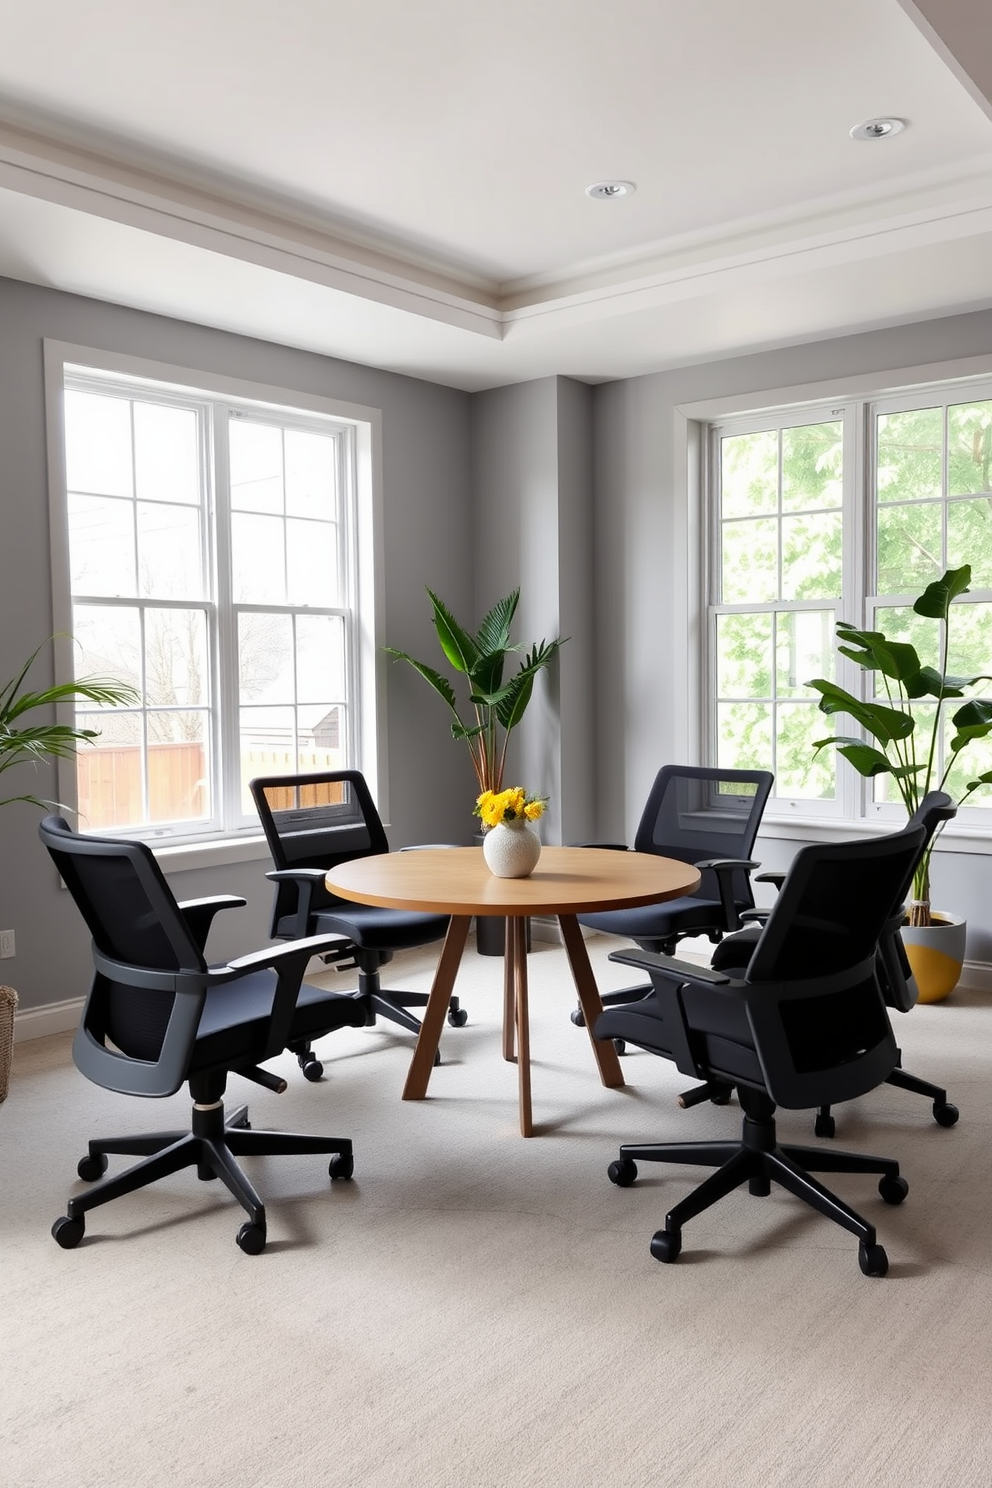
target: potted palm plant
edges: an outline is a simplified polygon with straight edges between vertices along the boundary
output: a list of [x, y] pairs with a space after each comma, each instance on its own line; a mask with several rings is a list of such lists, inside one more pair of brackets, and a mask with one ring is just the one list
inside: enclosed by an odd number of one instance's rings
[[[70, 758], [80, 745], [98, 736], [98, 730], [26, 718], [41, 709], [49, 710], [63, 703], [83, 701], [104, 706], [124, 705], [137, 701], [138, 695], [132, 687], [111, 679], [91, 676], [33, 691], [24, 685], [30, 669], [48, 642], [35, 650], [17, 674], [0, 688], [0, 774], [23, 763], [37, 763], [46, 758]], [[60, 804], [26, 793], [0, 798], [0, 806], [23, 800], [45, 808]]]
[[[467, 743], [480, 794], [488, 791], [498, 795], [502, 787], [509, 737], [524, 715], [531, 698], [536, 675], [550, 664], [563, 642], [562, 638], [534, 643], [529, 650], [510, 641], [510, 630], [519, 601], [519, 587], [501, 600], [487, 613], [475, 635], [459, 624], [441, 599], [428, 588], [433, 611], [433, 621], [444, 657], [457, 674], [466, 678], [470, 714], [464, 719], [451, 679], [433, 667], [393, 647], [384, 647], [388, 654], [413, 666], [442, 699], [452, 714], [451, 737]], [[504, 673], [511, 656], [524, 652], [516, 671], [504, 682]]]
[[[529, 649], [511, 642], [510, 631], [520, 598], [519, 587], [498, 602], [484, 617], [475, 635], [459, 623], [437, 594], [427, 589], [433, 609], [433, 621], [444, 658], [458, 677], [464, 677], [468, 695], [464, 716], [451, 678], [430, 665], [392, 647], [384, 648], [390, 655], [411, 665], [443, 700], [451, 715], [451, 735], [467, 744], [480, 798], [501, 794], [510, 735], [522, 719], [530, 701], [536, 676], [548, 667], [564, 642], [563, 638], [534, 642]], [[477, 948], [485, 955], [501, 955], [503, 947], [503, 921], [496, 917], [483, 917], [477, 923]], [[514, 657], [520, 657], [516, 670], [506, 677], [506, 670]]]
[[[56, 722], [38, 721], [35, 716], [39, 710], [50, 710], [61, 703], [83, 701], [100, 705], [120, 705], [135, 701], [138, 697], [133, 688], [109, 679], [86, 677], [34, 691], [24, 684], [31, 668], [46, 643], [32, 653], [18, 673], [0, 688], [0, 774], [25, 763], [37, 763], [46, 758], [64, 758], [72, 755], [79, 745], [97, 736], [97, 730], [80, 728]], [[6, 1098], [13, 1045], [14, 1019], [17, 997], [14, 988], [0, 987], [0, 1103]], [[28, 793], [0, 796], [0, 807], [21, 800], [45, 808], [59, 804]]]
[[[948, 672], [950, 621], [953, 602], [968, 591], [972, 567], [964, 564], [929, 584], [911, 607], [915, 615], [938, 622], [937, 666], [924, 665], [914, 644], [890, 638], [880, 631], [863, 631], [841, 620], [836, 627], [839, 653], [879, 679], [872, 698], [864, 700], [825, 678], [808, 683], [820, 694], [819, 709], [826, 715], [845, 714], [859, 724], [867, 737], [836, 734], [814, 742], [814, 752], [834, 746], [864, 778], [890, 776], [909, 815], [932, 789], [946, 790], [959, 806], [992, 782], [992, 770], [970, 775], [962, 766], [962, 752], [992, 733], [992, 702], [968, 694], [982, 682], [992, 681], [988, 674], [955, 675]], [[939, 829], [916, 869], [904, 939], [923, 1002], [942, 1000], [956, 984], [964, 957], [966, 927], [962, 919], [931, 909], [931, 860]], [[962, 705], [951, 713], [947, 703], [962, 698]]]

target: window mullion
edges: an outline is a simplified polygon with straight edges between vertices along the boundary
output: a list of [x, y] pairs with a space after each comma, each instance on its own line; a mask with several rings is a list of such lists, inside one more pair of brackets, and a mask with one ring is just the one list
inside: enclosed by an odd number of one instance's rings
[[226, 408], [214, 407], [210, 422], [210, 481], [208, 493], [213, 519], [215, 604], [214, 617], [216, 642], [213, 648], [214, 678], [215, 757], [218, 762], [219, 813], [223, 830], [230, 831], [240, 816], [240, 764], [238, 614], [234, 599], [231, 518], [229, 421]]

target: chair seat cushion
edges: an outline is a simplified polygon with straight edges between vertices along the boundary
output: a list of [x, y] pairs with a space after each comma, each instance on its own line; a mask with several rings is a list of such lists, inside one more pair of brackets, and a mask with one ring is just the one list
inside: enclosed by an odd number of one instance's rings
[[[201, 1015], [191, 1069], [198, 1070], [253, 1061], [261, 1057], [267, 1043], [269, 1022], [277, 981], [275, 971], [263, 969], [231, 982], [209, 989]], [[346, 1026], [361, 1027], [365, 1022], [365, 1010], [354, 998], [305, 983], [301, 986], [290, 1034], [291, 1039], [313, 1038]]]
[[[311, 934], [338, 934], [346, 936], [361, 948], [372, 950], [398, 950], [425, 945], [444, 938], [448, 929], [449, 917], [343, 902], [340, 906], [323, 907], [312, 917]], [[292, 938], [295, 934], [295, 918], [289, 915], [278, 922], [273, 933], [275, 937]]]
[[[693, 988], [683, 993], [684, 1008], [694, 1055], [708, 1072], [763, 1088], [762, 1074], [751, 1032], [744, 1000], [721, 989]], [[654, 994], [640, 1001], [609, 1008], [596, 1020], [595, 1033], [597, 1038], [620, 1038], [652, 1052], [672, 1057], [672, 1040], [667, 1034], [663, 1006]]]
[[661, 903], [577, 916], [580, 924], [604, 933], [626, 937], [651, 950], [648, 942], [666, 940], [677, 932], [681, 933], [726, 923], [719, 900], [685, 896]]

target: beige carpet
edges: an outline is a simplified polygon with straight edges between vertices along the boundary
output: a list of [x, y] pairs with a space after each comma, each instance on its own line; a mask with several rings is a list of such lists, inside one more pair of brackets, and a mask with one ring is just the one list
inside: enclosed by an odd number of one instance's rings
[[[702, 1173], [646, 1167], [634, 1189], [613, 1188], [605, 1173], [619, 1141], [719, 1135], [738, 1127], [737, 1107], [678, 1110], [673, 1097], [687, 1082], [665, 1062], [634, 1051], [623, 1060], [627, 1089], [608, 1092], [596, 1080], [585, 1034], [568, 1021], [572, 997], [563, 951], [537, 942], [531, 962], [536, 1137], [517, 1135], [515, 1069], [498, 1057], [502, 963], [467, 952], [459, 987], [471, 1022], [446, 1033], [426, 1103], [400, 1102], [410, 1042], [384, 1025], [324, 1040], [325, 1082], [308, 1086], [287, 1058], [290, 1091], [281, 1098], [232, 1079], [231, 1097], [251, 1100], [253, 1123], [354, 1136], [356, 1181], [330, 1186], [323, 1159], [265, 1159], [251, 1169], [267, 1203], [270, 1241], [263, 1257], [245, 1257], [233, 1242], [241, 1214], [225, 1192], [186, 1173], [91, 1214], [83, 1245], [64, 1253], [50, 1237], [89, 1135], [185, 1122], [186, 1100], [137, 1102], [97, 1091], [72, 1069], [67, 1036], [16, 1046], [10, 1098], [0, 1108], [0, 1359], [0, 1482], [13, 1488], [149, 1488], [177, 1484], [206, 1488], [501, 1488], [677, 1485], [681, 1488], [980, 1488], [992, 1478], [991, 1005], [971, 993], [898, 1019], [906, 1067], [946, 1083], [963, 1114], [956, 1129], [939, 1129], [923, 1099], [887, 1088], [838, 1111], [838, 1144], [897, 1156], [912, 1190], [900, 1209], [883, 1205], [870, 1178], [839, 1177], [837, 1190], [876, 1220], [892, 1269], [883, 1282], [861, 1276], [853, 1239], [779, 1192], [762, 1201], [741, 1190], [687, 1227], [681, 1261], [662, 1267], [647, 1248], [667, 1209]], [[390, 967], [394, 985], [427, 986], [431, 959], [420, 952]], [[624, 982], [601, 939], [590, 945], [603, 987]], [[785, 1113], [782, 1135], [807, 1140], [809, 1116]]]

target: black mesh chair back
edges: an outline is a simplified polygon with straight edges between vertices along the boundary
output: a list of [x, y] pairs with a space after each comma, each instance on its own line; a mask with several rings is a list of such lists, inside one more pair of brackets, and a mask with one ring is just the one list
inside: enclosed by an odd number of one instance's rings
[[[769, 772], [681, 766], [664, 766], [658, 773], [646, 803], [635, 836], [634, 849], [697, 864], [710, 859], [750, 859], [773, 778]], [[742, 868], [731, 872], [732, 894], [740, 908], [753, 907], [754, 901], [748, 871]], [[720, 902], [722, 889], [714, 869], [703, 869], [699, 888], [689, 897]]]
[[[150, 849], [142, 842], [76, 836], [62, 818], [48, 818], [39, 827], [40, 836], [88, 926], [96, 949], [107, 959], [159, 972], [204, 972], [205, 959]], [[106, 974], [98, 972], [87, 1014], [90, 1029], [131, 1058], [152, 1061], [158, 1060], [175, 1001], [175, 993], [162, 988], [122, 985]]]
[[[659, 770], [640, 819], [633, 846], [638, 851], [672, 858], [700, 867], [701, 881], [695, 892], [663, 903], [577, 916], [581, 924], [598, 932], [627, 938], [644, 950], [672, 953], [681, 939], [705, 934], [714, 943], [740, 928], [742, 916], [755, 906], [750, 877], [751, 855], [774, 777], [770, 772], [670, 765]], [[605, 1007], [626, 1004], [650, 993], [650, 984], [607, 992], [602, 998]], [[582, 1027], [583, 1015], [579, 1007], [571, 1011], [572, 1022]], [[618, 1053], [623, 1051], [622, 1041], [617, 1041]]]
[[[275, 869], [320, 869], [323, 873], [345, 861], [390, 851], [385, 830], [363, 774], [356, 771], [337, 771], [252, 779], [250, 786]], [[290, 934], [290, 923], [298, 908], [298, 889], [292, 881], [277, 881], [272, 932], [274, 936]], [[311, 910], [345, 902], [330, 894], [319, 880], [314, 883]]]
[[[358, 997], [365, 1009], [368, 1025], [375, 1024], [378, 1014], [412, 1032], [419, 1032], [420, 1023], [407, 1009], [426, 1005], [428, 994], [382, 988], [379, 968], [390, 960], [395, 951], [424, 945], [445, 937], [450, 917], [356, 904], [328, 892], [324, 874], [342, 862], [390, 851], [385, 830], [364, 776], [354, 769], [254, 778], [249, 784], [275, 867], [269, 876], [276, 885], [270, 934], [285, 939], [320, 933], [335, 933], [344, 938], [333, 955], [339, 965], [358, 965]], [[456, 996], [450, 999], [448, 1022], [461, 1027], [468, 1019]], [[318, 1078], [319, 1064], [304, 1053], [300, 1063], [307, 1078]]]

